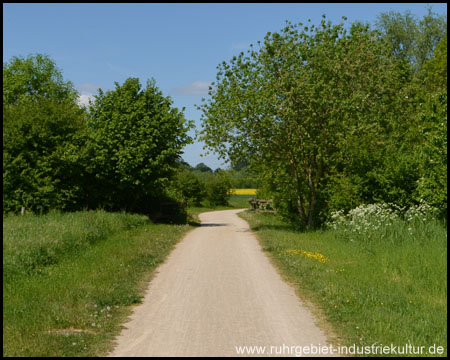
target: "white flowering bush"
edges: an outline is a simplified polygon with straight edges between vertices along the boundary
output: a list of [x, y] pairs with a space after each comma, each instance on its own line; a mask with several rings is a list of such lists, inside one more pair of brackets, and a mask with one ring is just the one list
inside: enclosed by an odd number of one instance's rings
[[[409, 234], [413, 234], [413, 228], [417, 226], [420, 222], [425, 222], [435, 218], [438, 213], [438, 209], [422, 202], [416, 206], [412, 206], [407, 209], [391, 203], [385, 203], [361, 205], [345, 214], [343, 210], [332, 212], [330, 221], [327, 223], [327, 227], [336, 230], [338, 234], [345, 236], [349, 241], [362, 240], [360, 239], [369, 240], [375, 236], [378, 238], [391, 237], [402, 228], [406, 227]], [[415, 223], [414, 227], [412, 223]]]
[[405, 213], [404, 211], [404, 219], [409, 222], [418, 220], [421, 221], [425, 221], [433, 219], [437, 217], [439, 213], [439, 209], [431, 206], [422, 201], [419, 205], [410, 207]]

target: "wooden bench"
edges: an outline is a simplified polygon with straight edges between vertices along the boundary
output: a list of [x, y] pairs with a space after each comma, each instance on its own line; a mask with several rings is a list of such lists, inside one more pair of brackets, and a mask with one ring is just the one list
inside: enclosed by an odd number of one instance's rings
[[272, 200], [254, 199], [250, 199], [249, 202], [253, 209], [264, 210], [271, 209], [273, 208], [272, 204]]

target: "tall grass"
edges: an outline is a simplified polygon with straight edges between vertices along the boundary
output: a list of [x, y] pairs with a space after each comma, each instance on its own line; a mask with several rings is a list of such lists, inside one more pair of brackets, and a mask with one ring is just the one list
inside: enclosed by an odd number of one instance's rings
[[174, 246], [191, 227], [187, 225], [174, 225], [152, 224], [143, 216], [126, 214], [108, 213], [99, 211], [64, 214], [54, 213], [43, 216], [9, 216], [4, 219], [3, 231], [4, 235], [3, 320], [3, 356], [94, 356], [105, 355], [112, 348], [112, 341], [120, 331], [121, 325], [130, 313], [132, 305], [140, 302], [147, 284], [155, 269], [165, 258]]
[[330, 324], [338, 337], [335, 341], [343, 345], [369, 346], [376, 344], [403, 346], [407, 344], [429, 347], [434, 345], [447, 347], [447, 256], [446, 227], [437, 220], [416, 209], [402, 215], [392, 212], [365, 208], [346, 215], [337, 214], [329, 230], [303, 233], [298, 233], [279, 219], [276, 215], [248, 212], [243, 215], [257, 233], [262, 245], [287, 279], [296, 287], [300, 296], [314, 303], [318, 314]]
[[133, 215], [121, 213], [108, 213], [104, 211], [97, 211], [69, 213], [61, 213], [57, 211], [53, 211], [44, 216], [32, 215], [21, 216], [11, 215], [3, 217], [3, 278], [22, 273], [28, 274], [40, 270], [46, 266], [57, 263], [63, 256], [74, 256], [96, 242], [104, 239], [111, 234], [138, 226], [148, 222], [148, 218], [141, 215]]

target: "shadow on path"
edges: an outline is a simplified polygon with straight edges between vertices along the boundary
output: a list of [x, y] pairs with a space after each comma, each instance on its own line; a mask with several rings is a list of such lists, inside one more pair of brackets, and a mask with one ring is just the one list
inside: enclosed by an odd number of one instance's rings
[[203, 223], [205, 224], [200, 224], [200, 227], [215, 227], [222, 226], [226, 226], [229, 224], [221, 223]]

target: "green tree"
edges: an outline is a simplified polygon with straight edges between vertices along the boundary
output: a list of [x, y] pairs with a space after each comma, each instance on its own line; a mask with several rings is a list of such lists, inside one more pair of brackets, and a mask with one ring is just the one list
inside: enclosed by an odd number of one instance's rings
[[377, 28], [390, 45], [392, 53], [399, 59], [405, 61], [411, 65], [414, 73], [420, 72], [425, 62], [431, 58], [437, 45], [447, 33], [447, 20], [445, 15], [439, 15], [433, 12], [430, 6], [426, 15], [420, 20], [409, 11], [404, 12], [403, 14], [393, 11], [379, 14], [375, 23]]
[[80, 184], [82, 169], [82, 150], [86, 129], [86, 113], [76, 105], [76, 92], [70, 82], [64, 82], [61, 74], [51, 59], [40, 54], [26, 58], [14, 57], [10, 62], [4, 63], [3, 82], [4, 87], [3, 102], [3, 212], [18, 212], [22, 206], [34, 212], [44, 212], [52, 208], [71, 210], [80, 207], [80, 199], [84, 196]]
[[145, 89], [141, 89], [141, 85], [138, 78], [129, 78], [121, 86], [117, 82], [115, 90], [104, 92], [100, 90], [90, 109], [90, 125], [93, 130], [93, 139], [89, 147], [93, 159], [87, 171], [95, 177], [94, 184], [91, 190], [94, 203], [111, 210], [121, 210], [148, 213], [165, 198], [165, 188], [177, 167], [177, 163], [183, 147], [192, 140], [187, 134], [191, 126], [177, 108], [172, 107], [172, 100], [168, 97], [164, 97], [153, 80], [149, 80]]
[[217, 206], [221, 205], [225, 206], [228, 205], [228, 201], [231, 194], [232, 182], [231, 177], [226, 171], [222, 170], [218, 172], [213, 174], [207, 177], [205, 184], [206, 190], [206, 198], [212, 206]]
[[241, 53], [228, 63], [224, 62], [218, 66], [217, 83], [210, 91], [211, 98], [201, 106], [203, 124], [202, 139], [208, 147], [235, 164], [247, 158], [254, 166], [259, 167], [276, 192], [289, 200], [286, 208], [298, 218], [303, 226], [312, 228], [325, 201], [323, 190], [329, 175], [340, 171], [339, 166], [349, 163], [363, 151], [367, 152], [376, 151], [383, 145], [383, 137], [395, 127], [396, 117], [402, 114], [402, 103], [405, 99], [401, 84], [401, 71], [384, 44], [377, 39], [377, 34], [366, 25], [355, 22], [347, 32], [343, 24], [333, 25], [324, 19], [319, 26], [298, 24], [298, 28], [290, 23], [279, 33], [268, 33], [258, 50], [250, 49], [248, 57]]
[[420, 79], [422, 79], [425, 86], [428, 91], [436, 92], [443, 91], [447, 91], [447, 36], [446, 34], [436, 48], [433, 57], [424, 64], [423, 70], [420, 75]]
[[192, 172], [188, 170], [182, 170], [177, 173], [175, 186], [182, 196], [184, 201], [186, 201], [188, 206], [192, 205], [196, 206], [200, 206], [206, 195], [205, 185], [203, 181], [197, 176]]
[[416, 170], [420, 177], [417, 182], [417, 188], [415, 195], [418, 201], [424, 201], [443, 210], [444, 215], [447, 210], [447, 36], [445, 36], [435, 50], [434, 57], [427, 61], [418, 77], [417, 86], [420, 90], [416, 100], [416, 106], [415, 113], [418, 120], [417, 133], [418, 140], [415, 145], [415, 151], [418, 155], [419, 163]]
[[238, 166], [236, 171], [235, 167], [229, 171], [232, 177], [235, 188], [259, 188], [258, 181], [256, 174], [252, 172], [249, 166]]
[[212, 169], [203, 163], [200, 163], [196, 165], [194, 169], [195, 170], [202, 172], [207, 172], [212, 173]]
[[47, 55], [39, 54], [31, 55], [26, 58], [15, 56], [8, 62], [3, 64], [3, 105], [17, 104], [24, 98], [28, 99], [32, 98], [36, 100], [47, 99], [57, 102], [65, 102], [69, 99], [75, 101], [78, 94], [70, 81], [64, 81], [61, 71], [57, 68], [55, 63]]

